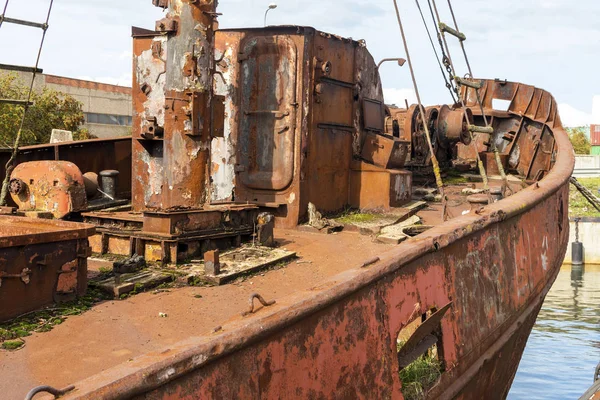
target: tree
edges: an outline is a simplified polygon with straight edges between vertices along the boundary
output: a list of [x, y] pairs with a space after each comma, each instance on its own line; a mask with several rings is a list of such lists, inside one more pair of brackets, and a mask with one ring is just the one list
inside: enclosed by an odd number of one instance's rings
[[586, 134], [590, 129], [587, 127], [580, 127], [576, 128], [567, 128], [568, 134], [576, 154], [589, 155], [591, 150], [591, 144]]
[[[70, 95], [48, 88], [44, 88], [40, 91], [33, 91], [32, 98], [34, 105], [30, 106], [26, 115], [19, 146], [48, 143], [53, 129], [60, 129], [72, 131], [77, 136], [81, 136], [80, 127], [84, 121], [84, 115], [82, 109], [82, 104]], [[19, 128], [24, 111], [24, 107], [18, 105], [0, 104], [0, 147], [13, 147]], [[0, 78], [0, 98], [26, 100], [28, 95], [29, 85], [22, 82], [16, 74], [2, 74]]]

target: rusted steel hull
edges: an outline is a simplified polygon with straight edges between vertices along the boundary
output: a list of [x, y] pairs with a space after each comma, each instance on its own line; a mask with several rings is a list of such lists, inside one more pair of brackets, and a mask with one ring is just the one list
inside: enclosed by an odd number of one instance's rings
[[476, 214], [465, 215], [438, 226], [382, 255], [374, 265], [345, 272], [309, 291], [296, 293], [253, 315], [233, 321], [211, 336], [192, 338], [162, 352], [150, 354], [76, 384], [76, 390], [66, 398], [106, 399], [129, 398], [167, 399], [229, 398], [402, 398], [396, 340], [401, 329], [429, 310], [451, 305], [441, 322], [438, 350], [445, 369], [438, 384], [429, 393], [430, 398], [504, 398], [508, 392], [528, 336], [544, 298], [556, 277], [567, 247], [569, 231], [568, 216], [568, 181], [574, 162], [572, 149], [558, 121], [554, 127], [557, 157], [553, 167], [542, 181]]

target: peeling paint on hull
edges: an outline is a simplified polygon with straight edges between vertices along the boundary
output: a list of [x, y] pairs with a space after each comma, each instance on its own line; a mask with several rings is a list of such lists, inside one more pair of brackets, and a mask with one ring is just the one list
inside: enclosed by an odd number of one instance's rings
[[[553, 171], [540, 183], [489, 207], [479, 215], [467, 215], [438, 226], [382, 255], [378, 263], [366, 269], [350, 270], [311, 290], [277, 300], [277, 304], [251, 317], [232, 321], [214, 336], [193, 338], [164, 352], [150, 354], [76, 384], [78, 390], [65, 398], [107, 398], [188, 399], [197, 398], [345, 398], [402, 398], [396, 354], [396, 335], [409, 322], [417, 303], [421, 312], [453, 302], [452, 307], [441, 322], [446, 371], [430, 396], [444, 398], [504, 398], [515, 374], [525, 344], [545, 295], [556, 277], [567, 246], [569, 231], [566, 212], [568, 197], [568, 181], [574, 160], [562, 129], [557, 136], [559, 156]], [[545, 238], [554, 238], [549, 247]], [[542, 266], [548, 259], [547, 272]]]

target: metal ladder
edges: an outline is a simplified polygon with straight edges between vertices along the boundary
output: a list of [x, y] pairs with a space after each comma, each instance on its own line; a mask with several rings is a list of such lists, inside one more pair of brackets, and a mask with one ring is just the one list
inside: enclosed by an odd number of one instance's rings
[[584, 186], [579, 183], [575, 177], [571, 177], [570, 179], [570, 183], [573, 184], [584, 197], [591, 204], [596, 208], [596, 210], [600, 212], [600, 199], [594, 195], [591, 191]]
[[[43, 32], [36, 61], [35, 67], [31, 67], [6, 64], [0, 64], [0, 69], [21, 72], [28, 72], [33, 74], [31, 87], [32, 89], [36, 75], [43, 72], [43, 70], [39, 68], [39, 63], [45, 37], [49, 26], [48, 24], [53, 4], [53, 0], [50, 0], [46, 21], [43, 23], [29, 21], [7, 17], [6, 13], [8, 6], [10, 0], [6, 0], [2, 14], [0, 14], [0, 29], [4, 23], [8, 23], [40, 29], [42, 29]], [[26, 108], [32, 105], [31, 98], [31, 89], [27, 100], [4, 99], [0, 99], [0, 103], [25, 106]]]
[[0, 29], [4, 23], [14, 24], [42, 30], [42, 35], [34, 67], [0, 64], [0, 68], [11, 71], [26, 72], [32, 73], [31, 83], [30, 84], [27, 99], [0, 99], [0, 104], [8, 104], [22, 106], [24, 110], [14, 144], [12, 154], [6, 166], [6, 175], [2, 182], [0, 194], [0, 206], [6, 205], [6, 200], [8, 196], [8, 186], [11, 174], [15, 167], [15, 163], [19, 148], [20, 140], [26, 117], [29, 107], [34, 104], [31, 100], [36, 76], [43, 71], [39, 68], [39, 64], [44, 43], [49, 26], [48, 24], [52, 10], [54, 0], [50, 0], [46, 20], [42, 23], [29, 21], [7, 17], [6, 14], [10, 0], [6, 0], [4, 7], [0, 16]]

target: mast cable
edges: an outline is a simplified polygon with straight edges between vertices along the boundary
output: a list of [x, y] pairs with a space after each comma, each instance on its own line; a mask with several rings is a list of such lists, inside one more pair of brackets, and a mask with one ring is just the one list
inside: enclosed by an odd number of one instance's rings
[[[428, 0], [428, 2], [432, 17], [438, 33], [438, 37], [442, 37], [439, 41], [443, 54], [445, 46], [445, 56], [447, 61], [445, 61], [449, 72], [453, 80], [456, 75], [456, 70], [452, 61], [449, 48], [443, 30], [437, 28], [441, 25], [441, 21], [435, 0]], [[484, 190], [489, 193], [489, 181], [487, 175], [487, 173], [480, 156], [477, 148], [477, 144], [472, 132], [470, 132], [472, 145], [475, 149], [476, 160], [478, 169], [483, 182]], [[459, 102], [465, 115], [467, 108], [463, 97], [457, 93], [458, 95]]]
[[452, 84], [453, 91], [454, 91], [458, 100], [456, 102], [460, 101], [460, 94], [458, 88], [454, 85], [454, 81], [455, 81], [452, 67], [450, 62], [450, 58], [447, 56], [442, 39], [442, 36], [437, 23], [433, 10], [431, 3], [431, 0], [427, 0], [430, 13], [435, 28], [438, 41], [441, 50], [442, 56], [442, 62], [444, 65], [449, 76], [449, 79]]
[[[32, 77], [28, 93], [27, 101], [24, 105], [23, 117], [22, 116], [15, 140], [13, 150], [10, 158], [6, 165], [6, 175], [2, 183], [2, 186], [0, 194], [0, 206], [5, 206], [8, 194], [8, 188], [10, 180], [10, 177], [15, 167], [16, 159], [19, 151], [19, 147], [26, 116], [30, 106], [33, 91], [43, 47], [44, 44], [54, 0], [50, 0], [49, 6], [37, 55], [35, 67], [32, 73]], [[4, 12], [0, 21], [0, 28], [9, 2], [9, 0], [7, 0], [4, 8]]]
[[439, 164], [433, 149], [427, 121], [425, 119], [425, 110], [422, 104], [420, 96], [412, 62], [410, 55], [408, 46], [397, 2], [397, 0], [393, 0], [400, 31], [402, 38], [411, 75], [415, 92], [417, 99], [425, 132], [426, 139], [431, 153], [433, 169], [438, 189], [442, 195], [442, 199], [445, 199], [443, 183], [441, 176]]
[[[444, 70], [444, 67], [441, 62], [437, 51], [423, 13], [420, 5], [419, 0], [415, 0], [417, 6], [419, 11], [429, 39], [442, 75], [444, 79], [446, 87], [449, 91], [454, 103], [458, 102], [453, 91], [456, 91], [456, 88], [451, 84], [452, 80], [449, 81]], [[437, 33], [437, 27], [436, 30]], [[439, 38], [439, 32], [438, 35]]]
[[[494, 140], [492, 133], [491, 141], [492, 149], [499, 173], [503, 182], [503, 186], [502, 191], [504, 196], [506, 188], [513, 193], [508, 184], [508, 179], [505, 172], [496, 143]], [[483, 103], [478, 89], [474, 89], [476, 99], [483, 117], [486, 129], [490, 127], [490, 123], [485, 113]], [[459, 40], [471, 80], [474, 77], [463, 40]], [[459, 31], [458, 25], [452, 5], [451, 0], [447, 0], [449, 8], [453, 21], [456, 30]], [[469, 89], [465, 87], [465, 95]], [[435, 0], [433, 0], [434, 4], [435, 6]]]

